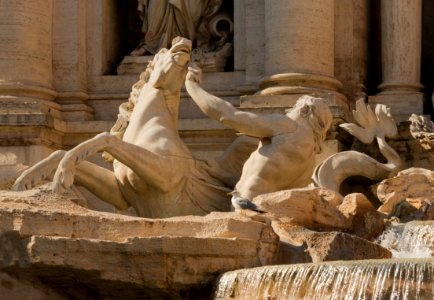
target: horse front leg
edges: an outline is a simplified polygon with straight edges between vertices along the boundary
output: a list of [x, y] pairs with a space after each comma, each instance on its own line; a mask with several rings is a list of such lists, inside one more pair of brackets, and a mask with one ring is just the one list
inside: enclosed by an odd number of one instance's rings
[[76, 173], [76, 166], [81, 162], [93, 155], [99, 152], [104, 150], [107, 146], [111, 138], [117, 138], [111, 134], [107, 132], [103, 132], [88, 140], [78, 145], [74, 148], [68, 151], [61, 160], [58, 166], [53, 179], [52, 190], [57, 193], [62, 194], [69, 188], [73, 185], [74, 181], [74, 177]]
[[61, 193], [71, 187], [74, 181], [74, 176], [76, 172], [76, 165], [88, 157], [100, 151], [105, 151], [111, 154], [114, 158], [130, 168], [134, 172], [145, 182], [164, 192], [168, 191], [180, 181], [185, 171], [185, 166], [182, 165], [183, 160], [178, 157], [162, 156], [158, 155], [138, 146], [123, 141], [109, 133], [101, 133], [91, 139], [80, 144], [66, 153], [66, 154], [59, 164], [53, 180], [53, 192]]
[[30, 189], [35, 187], [39, 185], [48, 179], [52, 178], [53, 174], [62, 158], [66, 155], [66, 151], [62, 150], [57, 150], [50, 155], [46, 158], [31, 167], [23, 172], [16, 180], [11, 190], [17, 191], [21, 191]]

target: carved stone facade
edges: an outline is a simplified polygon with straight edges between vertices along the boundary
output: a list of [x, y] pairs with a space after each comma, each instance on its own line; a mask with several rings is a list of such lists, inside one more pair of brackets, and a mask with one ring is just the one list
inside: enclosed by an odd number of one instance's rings
[[[430, 100], [434, 83], [434, 0], [11, 0], [0, 0], [0, 299], [209, 299], [214, 290], [214, 299], [239, 299], [251, 294], [251, 299], [334, 299], [403, 298], [434, 299], [434, 123], [430, 120], [433, 109]], [[170, 48], [160, 49], [175, 35]]]
[[[429, 29], [433, 27], [434, 4], [427, 0], [352, 0], [346, 1], [332, 0], [316, 1], [310, 0], [270, 1], [262, 0], [222, 0], [221, 8], [233, 23], [232, 54], [222, 72], [206, 72], [203, 83], [205, 89], [243, 109], [260, 112], [281, 111], [292, 106], [301, 94], [319, 95], [328, 99], [336, 123], [352, 122], [349, 113], [358, 98], [367, 96], [371, 104], [384, 103], [391, 107], [396, 120], [405, 120], [412, 113], [431, 114], [431, 97], [434, 84], [434, 36]], [[137, 1], [97, 0], [18, 0], [0, 2], [0, 82], [0, 154], [15, 153], [20, 164], [32, 165], [56, 149], [68, 149], [102, 131], [109, 131], [117, 117], [119, 105], [127, 100], [131, 85], [137, 81], [138, 74], [118, 74], [117, 67], [137, 46], [141, 33], [141, 21], [137, 13]], [[184, 140], [198, 157], [209, 157], [221, 153], [235, 137], [234, 131], [204, 116], [184, 91], [179, 110], [179, 130]], [[330, 140], [328, 154], [338, 150], [340, 144]]]

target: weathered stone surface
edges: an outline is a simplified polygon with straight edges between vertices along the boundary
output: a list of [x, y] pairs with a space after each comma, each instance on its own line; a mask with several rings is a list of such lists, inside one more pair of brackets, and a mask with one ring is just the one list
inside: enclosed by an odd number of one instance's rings
[[312, 262], [316, 263], [324, 261], [345, 260], [379, 259], [387, 258], [391, 258], [391, 253], [386, 249], [376, 244], [364, 239], [340, 232], [329, 232], [327, 233], [315, 233], [306, 237], [306, 242], [308, 247], [308, 251], [312, 258]]
[[383, 213], [393, 216], [399, 217], [404, 222], [416, 219], [423, 220], [430, 220], [434, 218], [434, 172], [426, 169], [418, 168], [411, 168], [400, 172], [395, 177], [382, 181], [377, 189], [377, 195], [379, 199], [383, 204], [378, 210]]
[[303, 189], [297, 189], [281, 191], [262, 195], [254, 198], [253, 202], [263, 210], [269, 213], [270, 217], [274, 219], [279, 219], [281, 222], [301, 225], [307, 228], [316, 230], [337, 229], [349, 229], [351, 225], [349, 219], [336, 207], [342, 202], [342, 198], [336, 193], [327, 189], [315, 188], [305, 188]]
[[351, 233], [356, 235], [367, 239], [378, 236], [384, 229], [384, 223], [385, 215], [377, 211], [370, 201], [364, 195], [360, 193], [353, 193], [345, 196], [343, 202], [338, 208], [351, 222]]
[[22, 163], [18, 158], [19, 154], [14, 153], [17, 149], [12, 149], [8, 152], [0, 153], [0, 190], [7, 190], [11, 188], [15, 180], [28, 166]]
[[33, 278], [27, 278], [23, 277], [11, 276], [5, 273], [0, 273], [0, 292], [1, 298], [6, 300], [11, 299], [22, 300], [26, 299], [33, 300], [65, 300], [69, 298], [63, 296], [52, 289], [48, 288], [38, 281]]
[[285, 255], [280, 254], [279, 259], [279, 263], [297, 263], [314, 262], [314, 263], [326, 261], [345, 260], [379, 259], [392, 257], [390, 251], [384, 248], [379, 245], [362, 238], [357, 237], [346, 233], [338, 232], [316, 232], [301, 227], [293, 226], [288, 226], [284, 224], [273, 223], [273, 227], [281, 238], [281, 250]]
[[343, 198], [337, 193], [333, 191], [321, 188], [306, 188], [289, 190], [261, 195], [253, 199], [255, 204], [263, 210], [267, 212], [268, 217], [288, 226], [298, 225], [313, 230], [320, 231], [335, 230], [348, 232], [367, 239], [377, 236], [383, 231], [385, 215], [377, 211], [370, 201], [362, 194], [358, 193], [350, 194]]
[[199, 296], [201, 292], [208, 293], [213, 281], [222, 272], [234, 269], [263, 265], [271, 263], [277, 250], [278, 238], [269, 224], [251, 220], [234, 213], [214, 213], [204, 217], [193, 216], [153, 220], [92, 211], [86, 209], [65, 198], [54, 195], [47, 191], [41, 189], [24, 192], [0, 192], [0, 270], [9, 274], [27, 274], [31, 277], [43, 281], [49, 287], [62, 290], [68, 296], [81, 298], [85, 296], [118, 297], [131, 298], [135, 297], [176, 298], [187, 296]]

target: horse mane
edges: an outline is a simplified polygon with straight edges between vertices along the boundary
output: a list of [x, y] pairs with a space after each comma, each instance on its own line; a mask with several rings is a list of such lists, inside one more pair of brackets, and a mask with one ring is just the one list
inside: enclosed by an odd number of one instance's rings
[[[136, 83], [133, 84], [128, 101], [123, 103], [119, 107], [119, 111], [116, 122], [110, 129], [110, 133], [114, 135], [118, 138], [122, 140], [124, 134], [129, 124], [130, 117], [139, 98], [140, 93], [145, 85], [149, 80], [149, 79], [154, 67], [154, 61], [158, 54], [154, 56], [154, 60], [148, 62], [146, 70], [140, 74], [139, 79]], [[109, 162], [113, 162], [114, 158], [107, 152], [103, 152], [102, 156], [105, 160]]]
[[[159, 52], [155, 54], [154, 58], [148, 62], [147, 66], [145, 71], [141, 73], [137, 82], [133, 84], [128, 101], [123, 103], [119, 107], [119, 113], [117, 119], [115, 123], [110, 130], [110, 133], [122, 140], [124, 134], [129, 124], [130, 117], [133, 112], [136, 105], [139, 100], [140, 93], [145, 85], [149, 80], [152, 73], [154, 69], [155, 63], [159, 58], [160, 56], [168, 51], [166, 48], [162, 48]], [[113, 162], [113, 158], [109, 153], [103, 152], [103, 158], [109, 162]], [[167, 103], [169, 111], [173, 110], [173, 107], [170, 107]]]

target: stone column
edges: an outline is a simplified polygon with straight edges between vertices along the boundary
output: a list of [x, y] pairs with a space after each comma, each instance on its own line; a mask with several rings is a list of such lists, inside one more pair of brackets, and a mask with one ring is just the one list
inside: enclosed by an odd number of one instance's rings
[[421, 58], [421, 35], [422, 13], [422, 0], [381, 0], [381, 26], [382, 82], [379, 88], [381, 91], [377, 96], [371, 97], [369, 101], [373, 104], [382, 103], [389, 105], [393, 114], [400, 120], [407, 118], [412, 113], [423, 114], [423, 94], [420, 92], [423, 87], [420, 82]]
[[[341, 82], [334, 77], [335, 59], [334, 47], [335, 43], [335, 0], [263, 0], [265, 14], [263, 18], [265, 27], [265, 47], [263, 63], [265, 75], [259, 83], [260, 91], [254, 95], [241, 97], [240, 107], [261, 112], [280, 110], [293, 106], [301, 95], [308, 94], [322, 97], [327, 100], [335, 119], [348, 120], [349, 105], [346, 98], [339, 91], [342, 87]], [[339, 145], [336, 140], [330, 140], [325, 147], [324, 153], [331, 154], [337, 152]], [[254, 52], [256, 48], [249, 46], [248, 51]], [[249, 31], [247, 26], [245, 35], [249, 36]], [[258, 43], [257, 48], [261, 47], [262, 43]], [[319, 162], [325, 157], [318, 157]], [[335, 127], [330, 135], [334, 135]]]
[[353, 105], [357, 99], [366, 97], [366, 87], [368, 72], [368, 64], [367, 60], [369, 51], [368, 35], [369, 19], [369, 0], [356, 0], [342, 1], [336, 0], [335, 5], [335, 69], [334, 76], [343, 83], [342, 92]]
[[265, 75], [259, 83], [260, 91], [254, 96], [247, 96], [241, 99], [241, 107], [249, 108], [258, 107], [291, 107], [301, 95], [306, 94], [321, 96], [329, 99], [329, 105], [340, 108], [334, 111], [340, 111], [345, 116], [348, 111], [348, 104], [345, 97], [337, 91], [342, 88], [342, 84], [334, 77], [334, 36], [335, 14], [335, 0], [275, 0], [271, 1], [264, 1], [265, 9]]
[[[292, 106], [301, 94], [314, 94], [328, 98], [331, 105], [347, 107], [346, 98], [337, 91], [343, 86], [334, 76], [334, 46], [335, 0], [305, 0], [301, 1], [295, 0], [265, 1], [265, 77], [259, 82], [260, 90], [256, 95], [267, 96], [274, 96], [263, 100], [255, 99], [257, 103], [261, 102], [271, 106]], [[247, 98], [242, 105], [247, 106]]]
[[245, 67], [246, 73], [245, 84], [245, 90], [250, 90], [250, 94], [255, 93], [258, 89], [257, 84], [264, 74], [265, 36], [265, 27], [264, 4], [265, 0], [245, 0], [245, 49], [243, 54], [245, 58]]
[[54, 14], [53, 21], [53, 72], [54, 76], [53, 85], [58, 93], [56, 101], [60, 106], [58, 110], [51, 110], [51, 114], [57, 118], [69, 121], [85, 121], [93, 119], [93, 110], [87, 103], [88, 97], [87, 92], [87, 70], [86, 47], [86, 1], [80, 0], [54, 0], [53, 10]]
[[[1, 105], [0, 114], [0, 123], [7, 124], [16, 122], [10, 118], [24, 112], [29, 115], [40, 113], [41, 103], [49, 104], [57, 95], [52, 89], [52, 6], [53, 0], [17, 0], [13, 1], [0, 1], [0, 101]], [[38, 120], [27, 120], [26, 122], [32, 122]], [[20, 118], [20, 122], [24, 122], [24, 118]]]

